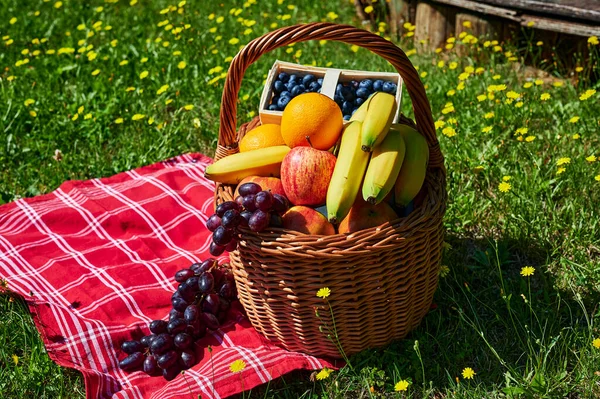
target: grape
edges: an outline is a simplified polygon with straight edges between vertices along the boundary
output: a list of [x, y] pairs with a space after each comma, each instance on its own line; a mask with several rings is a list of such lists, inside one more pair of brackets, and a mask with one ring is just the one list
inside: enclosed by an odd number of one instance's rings
[[221, 281], [223, 280], [224, 276], [224, 269], [225, 268], [221, 267], [220, 268], [216, 268], [211, 271], [213, 279], [214, 279], [214, 283], [213, 287], [217, 287], [221, 285]]
[[244, 197], [243, 204], [243, 206], [246, 210], [254, 212], [257, 209], [255, 203], [255, 194], [249, 194]]
[[226, 211], [221, 221], [221, 225], [226, 229], [232, 229], [238, 226], [240, 219], [240, 213], [236, 210], [233, 209]]
[[181, 283], [187, 280], [188, 278], [193, 276], [194, 274], [194, 272], [192, 270], [188, 269], [184, 269], [179, 271], [175, 274], [175, 281], [179, 283]]
[[179, 358], [179, 362], [180, 366], [184, 369], [188, 369], [194, 366], [196, 363], [195, 355], [193, 351], [189, 350], [183, 350]]
[[240, 209], [243, 207], [243, 199], [244, 197], [240, 195], [238, 195], [235, 199], [235, 201], [238, 205]]
[[218, 320], [213, 314], [204, 312], [206, 313], [202, 314], [204, 321], [208, 329], [215, 330], [219, 328], [220, 324]]
[[172, 348], [173, 344], [173, 340], [171, 334], [162, 333], [155, 338], [152, 342], [150, 346], [150, 350], [151, 350], [153, 354], [161, 354], [167, 351]]
[[225, 246], [225, 250], [228, 252], [232, 252], [233, 251], [237, 248], [238, 242], [236, 238], [232, 238], [232, 240]]
[[197, 305], [192, 304], [187, 307], [184, 313], [184, 318], [186, 323], [191, 324], [198, 319], [200, 315], [200, 311]]
[[224, 246], [221, 246], [213, 242], [210, 244], [209, 253], [214, 256], [219, 256], [224, 252], [225, 248]]
[[140, 339], [140, 343], [145, 347], [149, 347], [152, 341], [156, 336], [156, 334], [150, 334], [145, 336]]
[[265, 229], [268, 225], [270, 218], [268, 213], [261, 210], [256, 210], [252, 216], [249, 221], [249, 228], [255, 232], [259, 232]]
[[162, 373], [165, 380], [170, 381], [176, 378], [179, 374], [181, 371], [181, 367], [176, 363], [169, 368], [163, 369]]
[[[183, 312], [175, 309], [171, 309], [169, 313], [169, 321], [170, 321], [177, 318], [183, 318]], [[166, 324], [165, 326], [165, 332], [166, 330]]]
[[217, 320], [220, 324], [224, 324], [227, 319], [227, 312], [219, 312], [217, 316]]
[[170, 334], [176, 334], [184, 331], [187, 325], [186, 321], [182, 319], [176, 319], [174, 320], [169, 322], [167, 329]]
[[174, 339], [174, 346], [180, 349], [184, 349], [190, 346], [193, 342], [193, 340], [192, 336], [186, 333], [180, 333], [176, 335]]
[[186, 328], [186, 333], [192, 336], [196, 339], [200, 338], [205, 335], [206, 330], [206, 326], [203, 319], [199, 319], [194, 322]]
[[234, 234], [233, 230], [229, 230], [224, 228], [223, 226], [219, 226], [215, 231], [213, 234], [213, 242], [218, 245], [223, 246], [227, 245], [231, 240], [232, 239]]
[[266, 212], [270, 210], [273, 204], [273, 198], [272, 194], [268, 191], [262, 191], [255, 195], [255, 205], [258, 209]]
[[226, 201], [217, 206], [216, 211], [215, 213], [220, 217], [222, 218], [226, 211], [232, 209], [238, 210], [239, 212], [239, 207], [237, 203], [234, 201]]
[[228, 299], [220, 298], [220, 302], [219, 311], [222, 312], [226, 312], [229, 310], [231, 303]]
[[140, 352], [136, 352], [131, 354], [124, 359], [119, 362], [119, 367], [126, 371], [133, 371], [139, 368], [142, 364], [144, 360], [144, 355]]
[[214, 232], [216, 228], [220, 226], [221, 224], [221, 219], [218, 215], [214, 214], [210, 216], [206, 223], [206, 226], [209, 231]]
[[246, 196], [256, 194], [262, 190], [261, 186], [256, 183], [250, 182], [243, 184], [239, 186], [238, 191], [241, 196], [246, 197]]
[[176, 298], [172, 299], [172, 307], [177, 310], [181, 312], [185, 311], [185, 309], [188, 305], [188, 303], [182, 298]]
[[227, 281], [220, 287], [219, 291], [219, 295], [223, 298], [232, 299], [234, 291], [232, 282]]
[[197, 288], [197, 283], [193, 285], [190, 285], [187, 281], [181, 284], [180, 284], [177, 291], [184, 300], [189, 303], [193, 301], [196, 293], [197, 291], [196, 286]]
[[214, 266], [215, 266], [217, 262], [214, 258], [210, 258], [200, 263], [195, 263], [195, 264], [191, 266], [191, 268], [195, 273], [196, 275], [200, 275], [201, 273], [209, 270]]
[[173, 350], [171, 350], [167, 352], [158, 357], [157, 362], [158, 367], [165, 369], [171, 366], [177, 362], [178, 358], [179, 357], [177, 352]]
[[202, 308], [203, 312], [207, 312], [216, 315], [219, 309], [220, 304], [218, 295], [214, 293], [210, 293], [212, 294], [207, 294], [202, 303]]
[[253, 212], [248, 210], [244, 210], [240, 215], [241, 217], [240, 222], [240, 226], [247, 227], [248, 225], [248, 223], [253, 213]]
[[198, 285], [199, 291], [203, 294], [207, 293], [213, 290], [214, 284], [214, 278], [212, 274], [208, 272], [204, 272], [204, 273], [200, 275]]
[[147, 374], [151, 376], [155, 376], [158, 374], [159, 370], [156, 360], [156, 358], [154, 355], [151, 355], [147, 356], [143, 363], [143, 371]]
[[274, 227], [282, 227], [283, 222], [282, 217], [282, 216], [276, 213], [273, 213], [270, 215], [269, 226]]
[[140, 342], [135, 340], [130, 340], [132, 341], [126, 341], [121, 344], [121, 348], [124, 352], [128, 354], [132, 354], [136, 352], [142, 352], [144, 348], [144, 347]]

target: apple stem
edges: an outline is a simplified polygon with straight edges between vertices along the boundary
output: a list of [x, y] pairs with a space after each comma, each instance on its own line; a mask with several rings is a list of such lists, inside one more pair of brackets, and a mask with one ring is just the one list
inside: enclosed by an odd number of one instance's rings
[[310, 140], [310, 138], [308, 135], [304, 137], [306, 138], [306, 139], [310, 146], [310, 147], [314, 148]]

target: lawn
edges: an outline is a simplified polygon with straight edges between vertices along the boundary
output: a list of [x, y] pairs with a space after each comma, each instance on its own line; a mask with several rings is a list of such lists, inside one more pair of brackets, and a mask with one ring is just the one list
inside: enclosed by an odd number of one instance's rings
[[[397, 41], [418, 68], [429, 97], [447, 167], [449, 200], [445, 223], [447, 238], [439, 287], [434, 299], [436, 306], [407, 338], [384, 348], [366, 351], [350, 358], [352, 365], [314, 382], [309, 373], [297, 372], [247, 393], [245, 397], [321, 398], [332, 397], [534, 398], [549, 397], [591, 398], [600, 396], [600, 205], [600, 106], [598, 88], [600, 49], [597, 38], [588, 39], [589, 58], [579, 57], [576, 70], [568, 71], [552, 67], [562, 60], [542, 60], [537, 57], [545, 44], [532, 40], [496, 43], [469, 35], [469, 29], [435, 53], [426, 54], [412, 38], [413, 26], [406, 25]], [[106, 176], [190, 151], [213, 154], [218, 128], [220, 100], [228, 63], [244, 43], [277, 27], [303, 22], [330, 21], [360, 25], [350, 1], [287, 0], [241, 1], [224, 0], [208, 6], [205, 1], [123, 0], [88, 1], [4, 0], [0, 12], [0, 143], [0, 203], [49, 192], [66, 180]], [[83, 381], [76, 372], [58, 367], [48, 357], [23, 301], [0, 293], [0, 390], [5, 398], [84, 398]], [[322, 66], [389, 71], [387, 63], [362, 49], [332, 42], [308, 42], [281, 49], [264, 57], [247, 71], [240, 94], [239, 119], [245, 121], [255, 116], [266, 73], [275, 59]], [[538, 76], [522, 64], [524, 58], [548, 70]], [[406, 92], [401, 106], [406, 116], [413, 114]], [[385, 24], [370, 28], [387, 36]]]

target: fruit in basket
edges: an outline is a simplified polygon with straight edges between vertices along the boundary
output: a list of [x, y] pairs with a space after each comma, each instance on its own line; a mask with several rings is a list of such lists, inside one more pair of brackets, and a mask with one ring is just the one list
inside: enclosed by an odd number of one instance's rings
[[384, 202], [377, 204], [372, 204], [363, 200], [359, 195], [355, 202], [352, 206], [347, 216], [342, 221], [338, 227], [338, 233], [350, 233], [373, 227], [379, 226], [386, 222], [396, 220], [398, 216], [391, 206]]
[[329, 222], [336, 224], [342, 221], [348, 213], [354, 202], [362, 183], [369, 159], [370, 154], [361, 150], [361, 132], [362, 122], [355, 121], [348, 124], [343, 133], [339, 151], [333, 174], [327, 192], [326, 203]]
[[274, 124], [265, 124], [257, 127], [246, 133], [239, 143], [239, 148], [240, 152], [246, 152], [258, 149], [275, 146], [286, 145], [281, 135], [281, 130], [280, 125]]
[[429, 157], [429, 149], [427, 141], [422, 135], [412, 128], [406, 125], [400, 124], [396, 124], [391, 127], [400, 133], [405, 143], [406, 149], [404, 160], [394, 187], [394, 199], [397, 206], [402, 207], [406, 206], [419, 192], [424, 182], [426, 174]]
[[390, 94], [395, 95], [397, 90], [397, 85], [392, 82], [385, 82], [382, 80], [365, 79], [361, 81], [354, 81], [338, 83], [335, 93], [334, 99], [338, 105], [342, 110], [344, 120], [357, 120], [362, 121], [362, 119], [354, 119], [353, 117], [364, 103], [375, 93], [384, 91], [383, 87], [386, 83], [386, 88]]
[[336, 157], [328, 151], [324, 151], [309, 147], [294, 147], [284, 158], [281, 165], [281, 180], [286, 196], [293, 205], [307, 205], [316, 206], [325, 203], [329, 184], [333, 173], [336, 162]]
[[374, 148], [365, 175], [362, 188], [362, 196], [364, 200], [374, 204], [381, 203], [394, 187], [396, 181], [402, 165], [405, 154], [405, 145], [401, 133], [395, 130], [390, 130], [381, 144]]
[[273, 96], [268, 109], [272, 111], [283, 111], [291, 99], [305, 92], [313, 92], [317, 93], [321, 91], [321, 87], [323, 82], [323, 78], [318, 78], [312, 74], [308, 74], [303, 76], [296, 74], [290, 74], [283, 72], [278, 75], [273, 84], [272, 88]]
[[314, 209], [306, 206], [292, 206], [282, 217], [282, 228], [300, 232], [305, 234], [316, 235], [331, 235], [335, 234], [335, 228], [323, 215]]
[[343, 128], [343, 120], [341, 111], [334, 101], [326, 96], [319, 93], [306, 93], [298, 96], [291, 100], [283, 112], [281, 120], [281, 130], [282, 136], [286, 144], [291, 148], [299, 146], [309, 146], [319, 150], [329, 150], [337, 141]]
[[226, 156], [208, 166], [205, 171], [205, 177], [211, 180], [227, 184], [238, 184], [240, 181], [249, 176], [279, 176], [281, 162], [285, 156], [290, 150], [289, 146], [280, 145]]
[[366, 116], [367, 112], [367, 111], [374, 96], [370, 96], [369, 98], [362, 103], [358, 109], [354, 112], [349, 120], [352, 121], [356, 121], [363, 122]]
[[272, 177], [250, 176], [243, 179], [238, 185], [234, 193], [233, 199], [238, 197], [238, 196], [242, 195], [239, 191], [239, 187], [246, 183], [251, 182], [261, 187], [257, 192], [264, 190], [267, 190], [274, 194], [285, 195], [285, 192], [280, 178]]
[[370, 100], [366, 112], [362, 125], [361, 138], [361, 144], [363, 151], [371, 152], [375, 146], [379, 145], [386, 136], [389, 130], [396, 112], [397, 104], [394, 96], [387, 93], [375, 93]]

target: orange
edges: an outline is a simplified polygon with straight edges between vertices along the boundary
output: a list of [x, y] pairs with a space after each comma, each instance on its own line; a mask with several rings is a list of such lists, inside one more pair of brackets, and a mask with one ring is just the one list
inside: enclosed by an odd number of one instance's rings
[[239, 144], [239, 148], [240, 152], [245, 152], [268, 147], [282, 145], [286, 145], [282, 137], [281, 132], [280, 125], [274, 124], [265, 124], [257, 127], [246, 133]]
[[297, 96], [290, 101], [283, 112], [281, 122], [281, 132], [285, 143], [291, 148], [298, 146], [309, 146], [321, 150], [327, 150], [334, 146], [338, 139], [341, 133], [343, 125], [343, 118], [342, 113], [339, 107], [333, 100], [326, 96], [319, 93], [306, 93]]

